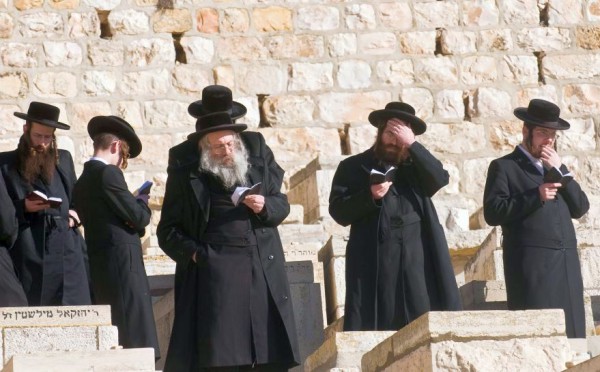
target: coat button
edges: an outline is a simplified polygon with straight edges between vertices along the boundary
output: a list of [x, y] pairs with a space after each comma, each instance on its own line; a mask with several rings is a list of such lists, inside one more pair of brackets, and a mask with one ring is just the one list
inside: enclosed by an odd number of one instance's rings
[[264, 233], [266, 232], [266, 229], [263, 228], [261, 231]]
[[289, 297], [284, 295], [282, 298], [284, 299], [282, 300], [287, 300], [288, 298]]
[[274, 256], [273, 255], [269, 255], [268, 258], [269, 260], [273, 260], [274, 258]]

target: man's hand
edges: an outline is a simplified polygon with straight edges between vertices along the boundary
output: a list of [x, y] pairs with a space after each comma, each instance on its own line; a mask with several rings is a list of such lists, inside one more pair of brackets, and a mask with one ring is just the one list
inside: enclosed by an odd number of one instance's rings
[[404, 147], [410, 147], [415, 141], [415, 136], [412, 130], [409, 125], [398, 119], [393, 118], [388, 121], [391, 125], [389, 125], [389, 129], [395, 136], [398, 144]]
[[545, 183], [541, 185], [540, 185], [538, 189], [539, 190], [540, 198], [543, 202], [555, 199], [556, 196], [558, 191], [558, 188], [562, 186], [562, 184], [560, 183]]
[[551, 167], [555, 167], [559, 169], [560, 169], [561, 163], [562, 165], [561, 160], [558, 154], [552, 147], [548, 146], [543, 146], [541, 152], [541, 156], [540, 158], [545, 166], [549, 168]]
[[50, 208], [50, 203], [46, 201], [40, 200], [31, 200], [25, 197], [24, 202], [25, 211], [29, 213], [33, 213], [41, 211]]
[[390, 187], [392, 184], [392, 182], [383, 182], [385, 183], [371, 185], [371, 192], [373, 199], [378, 200], [382, 199], [388, 191]]
[[80, 226], [80, 220], [76, 211], [71, 209], [69, 211], [69, 227], [71, 227], [71, 228]]
[[137, 196], [136, 195], [136, 199], [143, 201], [146, 205], [148, 205], [149, 199], [149, 194], [141, 194]]
[[196, 258], [197, 252], [194, 252], [193, 256], [192, 257], [193, 262], [196, 263], [197, 263], [197, 259]]
[[250, 195], [246, 196], [242, 202], [244, 204], [249, 208], [256, 214], [260, 213], [263, 209], [265, 205], [265, 200], [264, 196], [256, 194], [252, 195]]

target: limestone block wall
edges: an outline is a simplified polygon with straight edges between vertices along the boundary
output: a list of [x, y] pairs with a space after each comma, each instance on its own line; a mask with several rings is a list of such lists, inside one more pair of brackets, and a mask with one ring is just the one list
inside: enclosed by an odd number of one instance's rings
[[[560, 152], [594, 202], [600, 197], [598, 135], [600, 116], [600, 0], [465, 0], [281, 1], [115, 0], [0, 0], [0, 152], [15, 148], [23, 122], [12, 115], [14, 111], [25, 111], [32, 100], [46, 101], [61, 107], [61, 119], [73, 127], [69, 132], [59, 131], [59, 145], [73, 152], [78, 171], [92, 151], [85, 127], [91, 116], [113, 114], [126, 118], [141, 135], [145, 151], [131, 163], [126, 175], [133, 188], [147, 178], [155, 181], [154, 202], [158, 209], [166, 177], [167, 151], [195, 128], [186, 108], [189, 103], [200, 98], [202, 87], [216, 83], [231, 87], [236, 98], [250, 109], [244, 120], [252, 129], [261, 131], [290, 176], [317, 158], [323, 166], [316, 188], [315, 209], [305, 209], [306, 221], [326, 215], [327, 181], [340, 158], [367, 149], [373, 142], [374, 128], [367, 122], [367, 114], [393, 100], [409, 101], [428, 123], [428, 131], [418, 138], [442, 160], [452, 176], [450, 184], [435, 197], [446, 230], [482, 228], [478, 218], [488, 161], [509, 151], [520, 141], [521, 123], [511, 114], [514, 107], [526, 105], [530, 98], [541, 97], [557, 102], [573, 127], [559, 137]], [[598, 207], [581, 224], [591, 229], [598, 225]]]

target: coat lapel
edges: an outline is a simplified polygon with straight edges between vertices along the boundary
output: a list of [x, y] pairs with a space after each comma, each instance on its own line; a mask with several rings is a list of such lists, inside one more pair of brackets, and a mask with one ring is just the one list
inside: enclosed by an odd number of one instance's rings
[[206, 188], [205, 175], [194, 168], [190, 173], [189, 181], [194, 194], [197, 201], [200, 206], [202, 213], [203, 221], [206, 222], [208, 221], [210, 212], [210, 202], [209, 198], [210, 192]]
[[529, 178], [537, 184], [543, 184], [543, 176], [527, 156], [523, 152], [522, 150], [517, 147], [514, 151], [513, 154], [515, 161], [518, 165]]

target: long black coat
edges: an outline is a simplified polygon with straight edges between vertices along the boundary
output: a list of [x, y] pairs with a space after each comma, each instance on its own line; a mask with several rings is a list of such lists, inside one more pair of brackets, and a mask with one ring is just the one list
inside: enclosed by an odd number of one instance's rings
[[[512, 310], [553, 308], [562, 308], [565, 312], [568, 337], [585, 338], [585, 326], [583, 296], [583, 287], [575, 232], [571, 219], [583, 216], [589, 209], [588, 199], [576, 181], [572, 181], [565, 187], [559, 189], [556, 199], [543, 203], [540, 198], [538, 188], [543, 182], [543, 176], [520, 149], [516, 148], [512, 153], [493, 161], [489, 166], [484, 195], [484, 215], [487, 223], [493, 226], [501, 225], [503, 234], [503, 252], [508, 308]], [[560, 171], [564, 174], [569, 171], [563, 164]]]
[[122, 171], [114, 165], [107, 165], [100, 161], [92, 160], [85, 163], [83, 171], [74, 188], [73, 195], [77, 210], [85, 229], [85, 237], [88, 249], [93, 292], [96, 304], [111, 304], [112, 322], [118, 327], [120, 344], [127, 348], [154, 347], [157, 359], [160, 355], [148, 281], [143, 261], [142, 249], [138, 232], [143, 231], [150, 221], [151, 211], [144, 202], [135, 198], [128, 189]]
[[[177, 168], [170, 168], [160, 221], [157, 231], [160, 246], [176, 263], [175, 300], [175, 318], [165, 368], [165, 372], [177, 372], [196, 371], [200, 368], [211, 366], [213, 360], [235, 360], [236, 356], [225, 350], [198, 347], [199, 343], [205, 345], [207, 341], [202, 335], [210, 335], [215, 338], [215, 344], [221, 343], [218, 334], [211, 328], [214, 315], [239, 311], [239, 309], [215, 308], [205, 317], [199, 317], [199, 302], [204, 309], [210, 301], [206, 294], [226, 289], [216, 287], [208, 280], [199, 279], [209, 277], [208, 265], [198, 265], [190, 259], [196, 251], [199, 259], [210, 260], [207, 256], [207, 246], [200, 241], [210, 216], [210, 192], [207, 186], [206, 175], [198, 171], [198, 161], [190, 165]], [[291, 367], [300, 361], [289, 286], [284, 266], [284, 255], [277, 227], [285, 218], [289, 212], [287, 197], [280, 192], [283, 171], [277, 164], [262, 135], [255, 132], [242, 132], [241, 138], [248, 151], [250, 167], [248, 177], [251, 183], [263, 182], [262, 193], [265, 197], [266, 218], [259, 218], [253, 215], [250, 222], [257, 239], [258, 250], [268, 288], [285, 328], [286, 339], [272, 339], [267, 341], [272, 345], [284, 343], [289, 344], [294, 357], [286, 362]], [[190, 144], [187, 148], [192, 152], [195, 148]], [[233, 270], [230, 275], [240, 275]]]
[[18, 222], [15, 213], [15, 209], [6, 189], [6, 186], [2, 177], [0, 177], [0, 274], [0, 307], [21, 306], [27, 306], [27, 300], [23, 288], [16, 275], [13, 263], [8, 251], [13, 245], [16, 240], [18, 233]]
[[[380, 221], [382, 208], [374, 202], [370, 191], [369, 172], [378, 165], [372, 148], [362, 153], [349, 157], [340, 163], [334, 176], [331, 190], [329, 212], [336, 222], [344, 226], [351, 225], [350, 236], [346, 250], [346, 292], [344, 322], [344, 331], [375, 330], [381, 328], [377, 323], [377, 302], [384, 302], [388, 299], [377, 299], [377, 287], [390, 284], [390, 278], [377, 274], [377, 266], [379, 251], [378, 236], [382, 227]], [[427, 287], [436, 286], [430, 293], [438, 293], [439, 298], [431, 298], [431, 310], [461, 310], [461, 305], [458, 290], [449, 255], [448, 248], [443, 229], [439, 222], [436, 211], [430, 198], [440, 189], [448, 183], [448, 173], [443, 169], [442, 164], [419, 143], [415, 142], [410, 148], [410, 153], [418, 178], [410, 187], [420, 207], [423, 248], [427, 257], [431, 257], [433, 272], [424, 274], [432, 279], [427, 282]]]
[[[43, 291], [44, 280], [61, 281], [63, 286], [61, 305], [87, 305], [91, 304], [88, 277], [85, 265], [85, 244], [78, 229], [71, 228], [66, 238], [73, 240], [64, 243], [63, 259], [59, 267], [50, 269], [50, 271], [63, 273], [60, 277], [54, 276], [50, 278], [44, 275], [44, 262], [45, 250], [44, 243], [45, 235], [49, 233], [44, 222], [44, 212], [28, 213], [24, 211], [24, 199], [33, 190], [32, 186], [25, 182], [21, 177], [16, 167], [17, 159], [17, 150], [0, 153], [0, 170], [6, 184], [7, 190], [15, 208], [19, 226], [19, 234], [13, 247], [10, 251], [18, 277], [22, 284], [30, 306], [46, 305], [42, 299], [46, 297]], [[70, 209], [74, 209], [71, 196], [76, 177], [73, 161], [69, 152], [65, 150], [58, 150], [59, 160], [57, 167], [57, 172], [65, 189], [68, 200], [63, 200], [63, 204], [67, 203]], [[68, 220], [68, 216], [64, 214], [63, 219]]]

